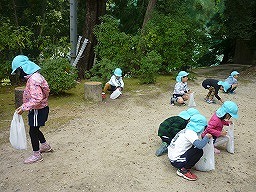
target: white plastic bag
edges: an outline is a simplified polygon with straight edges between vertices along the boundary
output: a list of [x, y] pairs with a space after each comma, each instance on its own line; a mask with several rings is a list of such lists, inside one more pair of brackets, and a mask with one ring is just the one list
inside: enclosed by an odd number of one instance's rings
[[115, 99], [119, 97], [122, 93], [119, 89], [118, 87], [110, 96], [111, 99]]
[[188, 107], [195, 107], [196, 105], [194, 98], [194, 92], [193, 92], [189, 94], [189, 100]]
[[11, 122], [10, 133], [10, 137], [9, 139], [12, 146], [16, 149], [27, 149], [26, 133], [25, 130], [24, 122], [22, 116], [15, 112], [13, 116], [13, 118]]
[[203, 155], [197, 163], [196, 162], [195, 168], [196, 170], [203, 171], [210, 171], [215, 169], [215, 164], [214, 151], [213, 138], [210, 139], [210, 140], [203, 149]]
[[227, 143], [227, 147], [226, 149], [228, 152], [233, 154], [234, 152], [234, 124], [233, 124], [229, 126], [228, 125], [227, 132], [227, 136], [229, 139]]

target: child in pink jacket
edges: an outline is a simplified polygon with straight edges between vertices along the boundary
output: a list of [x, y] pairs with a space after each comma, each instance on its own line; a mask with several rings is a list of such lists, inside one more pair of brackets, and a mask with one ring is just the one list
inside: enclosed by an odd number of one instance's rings
[[[28, 111], [28, 123], [30, 127], [29, 133], [31, 140], [33, 150], [33, 154], [23, 162], [27, 164], [36, 162], [42, 160], [41, 152], [48, 152], [53, 150], [46, 141], [44, 136], [40, 129], [41, 126], [44, 126], [47, 120], [49, 111], [48, 103], [48, 99], [50, 90], [47, 82], [41, 74], [39, 73], [40, 67], [33, 62], [29, 60], [27, 56], [22, 55], [18, 55], [13, 59], [12, 64], [12, 74], [18, 73], [21, 80], [26, 81], [26, 86], [23, 95], [23, 104], [16, 109], [17, 113], [21, 115], [24, 111]], [[40, 141], [40, 146], [38, 145]]]
[[215, 153], [220, 153], [220, 151], [215, 147], [225, 143], [228, 142], [228, 137], [226, 136], [227, 132], [223, 130], [224, 125], [227, 126], [228, 126], [233, 123], [230, 121], [231, 117], [236, 118], [234, 119], [238, 118], [238, 109], [237, 104], [231, 101], [225, 101], [221, 107], [215, 112], [209, 121], [207, 127], [202, 134], [202, 138], [203, 137], [208, 133], [209, 133], [213, 136], [215, 149]]

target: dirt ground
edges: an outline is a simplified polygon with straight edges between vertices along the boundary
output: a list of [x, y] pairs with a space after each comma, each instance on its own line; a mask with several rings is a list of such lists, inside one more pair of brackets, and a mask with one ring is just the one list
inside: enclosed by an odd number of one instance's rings
[[[4, 144], [0, 146], [0, 191], [21, 192], [27, 192], [32, 191], [41, 192], [64, 191], [62, 192], [89, 191], [97, 192], [104, 191], [117, 192], [136, 191], [161, 191], [190, 192], [209, 191], [232, 192], [256, 192], [256, 175], [254, 171], [256, 167], [256, 157], [255, 152], [256, 144], [254, 131], [256, 111], [255, 95], [256, 89], [255, 82], [255, 76], [248, 76], [252, 71], [243, 72], [244, 76], [239, 81], [239, 87], [234, 95], [219, 93], [224, 100], [233, 100], [239, 107], [239, 120], [233, 120], [235, 127], [235, 154], [228, 154], [223, 146], [221, 154], [215, 155], [215, 170], [208, 172], [193, 171], [198, 177], [198, 181], [188, 181], [176, 175], [176, 169], [172, 167], [166, 154], [156, 158], [155, 153], [161, 142], [157, 134], [159, 124], [167, 118], [187, 109], [187, 106], [170, 106], [169, 101], [174, 85], [170, 85], [170, 90], [155, 95], [155, 91], [159, 91], [157, 87], [149, 91], [137, 90], [133, 92], [126, 92], [118, 99], [112, 101], [108, 98], [105, 102], [79, 106], [73, 110], [65, 111], [55, 108], [51, 110], [49, 118], [53, 118], [57, 116], [76, 115], [76, 118], [57, 129], [45, 132], [46, 138], [54, 149], [53, 153], [43, 154], [44, 161], [28, 165], [23, 164], [23, 160], [31, 154], [31, 145], [28, 137], [28, 150], [22, 151], [13, 149], [9, 143]], [[200, 85], [204, 78], [211, 77], [223, 80], [227, 77], [232, 68], [241, 71], [242, 67], [237, 64], [224, 67], [216, 67], [209, 69], [194, 70], [198, 77], [194, 82], [189, 81], [188, 85], [195, 93], [196, 108], [208, 119], [220, 107], [220, 103], [214, 104], [205, 103], [203, 99], [208, 92]]]

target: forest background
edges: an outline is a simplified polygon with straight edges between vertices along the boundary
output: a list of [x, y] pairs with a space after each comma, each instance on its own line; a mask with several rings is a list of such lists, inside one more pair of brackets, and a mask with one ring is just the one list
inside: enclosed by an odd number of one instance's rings
[[[21, 54], [26, 55], [42, 67], [42, 73], [49, 82], [52, 92], [57, 94], [74, 87], [77, 83], [72, 79], [90, 79], [105, 82], [116, 67], [122, 68], [125, 76], [139, 78], [142, 83], [154, 83], [157, 75], [169, 73], [176, 70], [188, 70], [194, 67], [216, 65], [224, 63], [255, 64], [256, 47], [256, 0], [188, 0], [184, 1], [172, 0], [89, 0], [83, 1], [77, 0], [77, 12], [78, 36], [82, 37], [82, 41], [86, 38], [90, 41], [75, 68], [70, 65], [70, 44], [69, 39], [70, 9], [70, 1], [60, 0], [1, 0], [0, 5], [0, 79], [10, 79], [12, 84], [18, 83], [16, 78], [10, 77], [11, 61], [16, 55]], [[77, 54], [81, 48], [81, 46], [77, 48]]]

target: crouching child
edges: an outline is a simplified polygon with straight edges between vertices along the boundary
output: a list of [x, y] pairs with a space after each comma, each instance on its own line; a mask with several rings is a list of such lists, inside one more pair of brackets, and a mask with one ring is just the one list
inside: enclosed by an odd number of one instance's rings
[[197, 176], [191, 172], [192, 167], [196, 164], [203, 155], [203, 148], [207, 143], [212, 136], [212, 135], [207, 133], [203, 139], [200, 139], [200, 135], [203, 131], [207, 124], [207, 120], [204, 116], [200, 114], [196, 114], [191, 117], [189, 122], [184, 130], [182, 130], [178, 133], [176, 135], [172, 140], [168, 148], [168, 157], [172, 165], [179, 170], [177, 170], [177, 175], [192, 181], [197, 180]]

